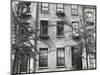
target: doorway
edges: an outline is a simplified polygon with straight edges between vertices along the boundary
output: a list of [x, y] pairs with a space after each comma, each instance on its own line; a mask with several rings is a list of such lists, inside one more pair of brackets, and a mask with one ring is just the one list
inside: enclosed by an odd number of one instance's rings
[[82, 53], [81, 49], [77, 46], [73, 46], [72, 49], [72, 64], [73, 70], [82, 70]]

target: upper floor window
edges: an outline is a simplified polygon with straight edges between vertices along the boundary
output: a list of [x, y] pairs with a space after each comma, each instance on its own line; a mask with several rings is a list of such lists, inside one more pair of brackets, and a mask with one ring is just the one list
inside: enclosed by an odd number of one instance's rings
[[88, 18], [92, 18], [92, 15], [93, 13], [89, 11], [86, 12], [86, 17]]
[[47, 3], [41, 3], [41, 11], [44, 13], [48, 13], [49, 9], [49, 4]]
[[65, 52], [64, 48], [57, 48], [57, 66], [60, 67], [64, 67], [65, 65]]
[[57, 11], [64, 11], [64, 5], [62, 4], [57, 4]]
[[46, 20], [41, 20], [40, 23], [40, 35], [47, 35], [48, 33], [48, 21]]
[[64, 36], [64, 21], [57, 21], [57, 36]]
[[73, 30], [73, 34], [79, 34], [77, 33], [79, 29], [79, 22], [72, 21], [74, 22], [72, 22]]
[[40, 49], [39, 53], [40, 51], [39, 58], [39, 67], [47, 67], [48, 65], [48, 48], [40, 48]]
[[72, 5], [71, 10], [72, 16], [74, 14], [78, 14], [78, 6], [76, 5]]

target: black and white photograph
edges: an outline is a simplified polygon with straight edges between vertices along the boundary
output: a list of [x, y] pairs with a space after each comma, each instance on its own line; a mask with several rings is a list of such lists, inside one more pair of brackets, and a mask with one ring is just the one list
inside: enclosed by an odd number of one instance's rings
[[96, 5], [75, 4], [65, 3], [50, 2], [34, 1], [25, 1], [15, 0], [11, 0], [11, 5], [10, 9], [11, 9], [10, 13], [11, 19], [11, 26], [10, 24], [11, 30], [11, 60], [10, 64], [11, 68], [11, 75], [17, 75], [22, 74], [20, 75], [27, 74], [31, 74], [48, 72], [61, 72], [87, 70], [96, 70], [97, 66], [97, 60], [96, 54], [97, 56], [96, 45], [96, 34], [97, 18], [96, 20], [97, 14], [97, 9]]

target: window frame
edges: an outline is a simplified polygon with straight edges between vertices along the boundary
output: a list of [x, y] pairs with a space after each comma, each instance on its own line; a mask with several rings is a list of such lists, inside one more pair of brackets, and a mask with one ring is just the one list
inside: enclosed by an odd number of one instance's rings
[[[49, 13], [49, 8], [49, 3], [44, 2], [41, 2], [41, 13], [45, 13], [45, 14]], [[47, 7], [42, 5], [44, 4], [42, 3], [44, 3], [48, 4], [48, 6]], [[46, 9], [48, 10], [43, 10], [43, 8], [48, 8]]]
[[76, 28], [78, 32], [79, 30], [79, 21], [72, 21], [72, 33], [74, 34], [79, 34], [75, 32], [76, 33], [73, 33], [74, 30], [73, 23], [77, 23], [78, 24], [78, 28]]
[[[56, 11], [60, 11], [58, 10], [61, 9], [63, 13], [64, 11], [64, 4], [62, 4], [58, 3], [57, 5], [56, 3]], [[58, 7], [58, 5], [63, 5], [63, 7]]]
[[[56, 55], [56, 60], [57, 60], [56, 64], [57, 68], [64, 68], [65, 67], [65, 48], [63, 47], [59, 48], [57, 48]], [[58, 65], [58, 58], [59, 60], [58, 54], [58, 50], [60, 50], [58, 49], [63, 50], [64, 56], [64, 57], [62, 57], [64, 59], [64, 65], [62, 66], [63, 65]], [[61, 58], [61, 57], [60, 57], [60, 58]]]
[[[71, 6], [71, 15], [75, 15], [78, 16], [78, 6], [79, 5], [73, 4]], [[73, 6], [76, 6], [77, 8], [73, 8]], [[77, 12], [75, 14], [73, 11], [73, 10]]]
[[[57, 24], [56, 29], [56, 36], [59, 37], [64, 37], [64, 21], [57, 21], [57, 22], [56, 26]], [[57, 29], [59, 28], [62, 29], [63, 28], [62, 32], [61, 32]], [[59, 31], [61, 34], [59, 35], [58, 36]], [[63, 22], [61, 23], [58, 22]]]
[[[48, 35], [48, 27], [49, 21], [48, 20], [40, 20], [40, 36], [43, 36]], [[43, 29], [43, 24], [42, 23], [43, 21], [48, 23], [46, 24], [48, 25], [44, 26], [45, 27], [47, 28], [45, 29], [46, 28]], [[46, 34], [43, 33], [43, 31], [46, 32]], [[45, 31], [45, 30], [46, 30], [46, 31]]]
[[[20, 63], [20, 67], [19, 72], [22, 73], [27, 73], [28, 67], [27, 69], [28, 63], [28, 58], [25, 58], [25, 56], [23, 54], [21, 57], [21, 63], [23, 60], [23, 57], [25, 60], [23, 61], [26, 61], [26, 63], [24, 62], [25, 65], [24, 65]], [[23, 70], [23, 66], [25, 71], [21, 71]]]
[[46, 61], [46, 66], [39, 66], [41, 65], [40, 60], [40, 58], [42, 61], [43, 59], [42, 57], [42, 60], [40, 57], [40, 52], [39, 54], [39, 65], [38, 63], [39, 68], [48, 68], [48, 48], [39, 48], [39, 53], [41, 49], [42, 50], [43, 50], [47, 52], [47, 58], [46, 56], [47, 63]]

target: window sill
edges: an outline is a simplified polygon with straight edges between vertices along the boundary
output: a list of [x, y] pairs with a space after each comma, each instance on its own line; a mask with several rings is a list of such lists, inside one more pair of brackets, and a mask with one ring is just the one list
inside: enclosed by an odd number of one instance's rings
[[77, 13], [73, 13], [70, 15], [75, 16], [79, 16], [79, 14]]
[[57, 38], [65, 38], [65, 36], [57, 36]]
[[57, 68], [66, 68], [66, 66], [57, 66]]
[[37, 69], [48, 69], [50, 67], [40, 67]]

